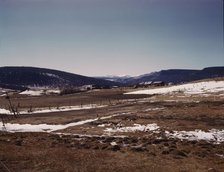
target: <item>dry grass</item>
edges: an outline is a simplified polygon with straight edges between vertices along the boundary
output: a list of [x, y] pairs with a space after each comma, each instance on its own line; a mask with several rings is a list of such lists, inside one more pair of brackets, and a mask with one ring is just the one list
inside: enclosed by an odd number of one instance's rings
[[[80, 148], [77, 146], [70, 147], [66, 143], [53, 146], [51, 145], [55, 138], [47, 134], [35, 133], [37, 134], [17, 134], [17, 135], [11, 134], [1, 134], [0, 149], [0, 160], [12, 171], [18, 172], [30, 171], [34, 172], [39, 171], [95, 171], [150, 171], [154, 172], [165, 171], [204, 171], [210, 168], [223, 169], [223, 162], [218, 159], [211, 156], [201, 158], [200, 155], [197, 159], [193, 156], [186, 157], [165, 155], [159, 153], [153, 154], [153, 148], [147, 152], [121, 151], [117, 151], [87, 148]], [[21, 146], [17, 143], [19, 139], [23, 140]], [[4, 170], [0, 165], [0, 170], [4, 172]], [[187, 145], [186, 145], [181, 147], [186, 149]], [[204, 152], [203, 150], [197, 150], [199, 151]], [[6, 140], [10, 138], [10, 141]]]
[[[115, 171], [137, 171], [158, 172], [162, 171], [171, 172], [181, 172], [185, 171], [194, 172], [202, 172], [210, 170], [217, 171], [224, 171], [224, 161], [223, 157], [217, 155], [224, 155], [224, 143], [217, 145], [203, 141], [184, 141], [166, 138], [161, 135], [151, 134], [146, 132], [124, 133], [127, 137], [125, 138], [104, 137], [66, 136], [61, 136], [53, 134], [41, 133], [6, 133], [0, 132], [0, 159], [12, 172], [67, 171], [73, 171], [82, 172], [97, 171], [101, 172], [106, 171], [110, 172]], [[217, 96], [214, 101], [214, 96], [204, 97], [197, 95], [190, 97], [184, 98], [182, 94], [170, 95], [147, 96], [131, 95], [122, 95], [125, 90], [114, 89], [64, 96], [31, 97], [19, 96], [13, 97], [13, 102], [16, 103], [20, 102], [23, 108], [28, 108], [31, 104], [35, 107], [41, 107], [63, 105], [69, 105], [90, 104], [90, 102], [96, 104], [108, 104], [106, 108], [75, 111], [43, 114], [23, 115], [20, 118], [9, 121], [12, 123], [25, 123], [38, 124], [42, 123], [53, 124], [63, 124], [87, 119], [116, 114], [126, 113], [127, 114], [108, 119], [94, 122], [79, 126], [68, 128], [62, 131], [77, 134], [94, 134], [99, 135], [104, 134], [105, 127], [97, 127], [97, 125], [105, 123], [122, 124], [125, 126], [131, 126], [136, 123], [141, 124], [157, 123], [161, 128], [161, 130], [192, 130], [197, 129], [208, 130], [212, 128], [223, 129], [224, 123], [224, 102], [223, 97]], [[110, 143], [114, 141], [119, 144], [119, 149], [115, 149]], [[0, 100], [1, 107], [5, 106], [5, 99], [1, 97]], [[0, 171], [7, 171], [0, 163]], [[140, 144], [143, 149], [136, 149]], [[163, 137], [159, 141], [157, 137]], [[165, 101], [167, 100], [176, 100], [174, 101]]]

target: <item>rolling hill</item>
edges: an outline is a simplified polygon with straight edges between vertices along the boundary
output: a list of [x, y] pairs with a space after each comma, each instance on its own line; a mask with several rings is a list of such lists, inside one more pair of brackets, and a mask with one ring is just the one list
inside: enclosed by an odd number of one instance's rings
[[67, 87], [76, 86], [89, 85], [108, 86], [112, 86], [119, 85], [121, 84], [115, 82], [99, 79], [84, 76], [70, 73], [57, 70], [48, 69], [44, 68], [28, 67], [0, 67], [0, 87], [7, 88], [21, 89], [25, 87], [58, 87]]

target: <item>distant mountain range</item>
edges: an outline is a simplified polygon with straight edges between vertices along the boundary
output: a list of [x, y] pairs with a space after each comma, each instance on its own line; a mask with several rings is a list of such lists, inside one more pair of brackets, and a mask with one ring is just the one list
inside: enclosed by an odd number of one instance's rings
[[108, 75], [106, 76], [96, 77], [94, 78], [101, 79], [102, 79], [115, 82], [123, 83], [125, 83], [123, 84], [128, 83], [129, 79], [130, 81], [134, 78], [129, 75], [120, 76], [112, 75]]
[[210, 67], [200, 70], [194, 70], [178, 69], [162, 70], [158, 72], [154, 72], [147, 74], [142, 75], [135, 77], [121, 77], [117, 76], [111, 77], [96, 77], [99, 79], [103, 79], [112, 81], [119, 82], [130, 85], [137, 84], [142, 82], [157, 81], [162, 81], [166, 83], [170, 83], [171, 82], [177, 84], [177, 83], [188, 82], [202, 79], [218, 77], [224, 77], [224, 67]]
[[22, 89], [25, 87], [66, 87], [77, 86], [88, 85], [109, 86], [116, 86], [121, 84], [119, 83], [113, 82], [101, 79], [94, 78], [70, 73], [56, 70], [42, 68], [28, 67], [0, 67], [0, 87], [14, 89], [12, 88]]
[[0, 67], [0, 87], [4, 88], [24, 90], [27, 87], [66, 87], [87, 85], [110, 86], [116, 86], [133, 85], [138, 84], [143, 82], [156, 81], [162, 81], [166, 83], [177, 83], [188, 82], [202, 79], [218, 77], [224, 77], [224, 67], [213, 67], [205, 68], [201, 70], [194, 70], [176, 69], [164, 70], [147, 74], [141, 75], [137, 77], [123, 76], [112, 76], [98, 77], [94, 78], [70, 73], [56, 70], [42, 68], [28, 67]]

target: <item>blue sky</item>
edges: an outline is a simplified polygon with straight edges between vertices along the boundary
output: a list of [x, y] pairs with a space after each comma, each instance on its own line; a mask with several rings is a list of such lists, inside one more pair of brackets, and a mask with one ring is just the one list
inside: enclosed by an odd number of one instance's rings
[[223, 0], [0, 0], [0, 66], [30, 66], [43, 67], [57, 69], [90, 76], [95, 76], [112, 74], [119, 75], [127, 74], [132, 75], [137, 75], [157, 71], [162, 69], [179, 68], [198, 69], [210, 66], [224, 66], [223, 29]]

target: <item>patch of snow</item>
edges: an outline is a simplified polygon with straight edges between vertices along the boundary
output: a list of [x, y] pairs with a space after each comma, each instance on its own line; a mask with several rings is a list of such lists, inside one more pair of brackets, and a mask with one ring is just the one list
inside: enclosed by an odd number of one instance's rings
[[110, 143], [112, 146], [116, 146], [118, 144], [116, 142], [112, 142]]
[[20, 93], [18, 94], [23, 95], [36, 96], [40, 96], [46, 94], [46, 95], [53, 94], [59, 94], [60, 92], [60, 90], [58, 89], [40, 89], [36, 90], [27, 90]]
[[0, 114], [10, 114], [12, 113], [8, 110], [0, 108]]
[[111, 125], [110, 123], [108, 124], [99, 124], [98, 127], [107, 127]]
[[28, 90], [24, 91], [18, 94], [24, 95], [37, 96], [39, 96], [43, 94], [45, 92], [42, 90]]
[[50, 90], [46, 90], [46, 94], [60, 94], [61, 91], [58, 89], [53, 89], [55, 90], [51, 89]]
[[156, 130], [160, 128], [157, 124], [153, 123], [153, 124], [142, 125], [138, 124], [133, 124], [135, 125], [131, 127], [127, 127], [113, 128], [107, 128], [103, 131], [111, 133], [112, 132], [129, 132], [144, 131], [142, 132], [152, 131]]
[[103, 135], [89, 134], [81, 134], [67, 133], [66, 133], [55, 132], [51, 134], [62, 135], [69, 135], [83, 137], [87, 137], [91, 138], [95, 137], [99, 138], [103, 137], [106, 138], [104, 137], [118, 138], [124, 138], [128, 136], [123, 135], [109, 136], [111, 135], [107, 136], [109, 135]]
[[156, 94], [166, 94], [174, 92], [183, 92], [186, 94], [197, 94], [212, 93], [224, 91], [224, 81], [209, 81], [205, 82], [202, 82], [185, 84], [181, 85], [168, 87], [152, 89], [142, 90], [137, 91], [133, 92], [125, 93], [126, 94], [147, 94], [151, 95]]
[[117, 114], [113, 115], [99, 118], [89, 119], [80, 121], [67, 124], [64, 125], [60, 124], [56, 125], [44, 124], [39, 124], [35, 125], [29, 124], [19, 124], [5, 123], [5, 127], [4, 127], [2, 122], [0, 122], [0, 131], [5, 131], [14, 133], [15, 132], [53, 132], [59, 130], [63, 130], [67, 128], [81, 125], [92, 122], [99, 120], [107, 119], [111, 118], [115, 116], [122, 115], [120, 114]]
[[[224, 130], [210, 129], [212, 130], [206, 131], [208, 132], [200, 130], [188, 131], [176, 131], [168, 132], [170, 131], [165, 131], [166, 136], [169, 138], [175, 138], [183, 140], [191, 140], [189, 141], [196, 140], [203, 140], [217, 144], [223, 143], [224, 141]], [[134, 124], [134, 126], [130, 127], [123, 127], [107, 128], [104, 130], [106, 133], [125, 132], [135, 132], [139, 131], [146, 132], [151, 131], [154, 133], [160, 134], [161, 132], [161, 131], [157, 129], [161, 128], [156, 124], [155, 123], [151, 124], [143, 125], [138, 124]]]
[[[56, 130], [61, 129], [62, 125], [60, 126], [61, 125], [56, 125], [40, 124], [36, 125], [26, 124], [16, 124], [6, 123], [5, 125], [5, 129], [3, 128], [1, 129], [0, 127], [0, 130], [5, 130], [9, 132], [46, 132], [52, 130]], [[2, 125], [1, 121], [0, 124], [1, 125]]]
[[224, 155], [222, 154], [217, 154], [215, 155], [221, 158], [224, 159]]
[[189, 131], [174, 131], [171, 133], [167, 131], [165, 132], [167, 136], [168, 137], [173, 138], [177, 138], [183, 140], [206, 140], [204, 141], [219, 143], [224, 142], [224, 130], [223, 130], [212, 129], [207, 132], [201, 130]]
[[117, 80], [115, 79], [106, 79], [104, 80], [115, 82]]
[[42, 73], [42, 75], [49, 76], [50, 77], [54, 77], [59, 79], [61, 78], [57, 75], [50, 73]]
[[158, 108], [149, 108], [144, 111], [146, 112], [151, 111], [162, 110], [166, 108], [160, 108], [156, 107]]
[[[96, 121], [99, 119], [97, 118], [93, 119], [90, 119], [77, 122], [67, 124], [63, 125], [58, 125], [40, 124], [36, 125], [28, 124], [15, 124], [7, 123], [6, 122], [5, 127], [8, 132], [52, 132], [54, 131], [66, 129], [66, 128], [76, 126], [81, 125], [95, 121]], [[4, 128], [0, 128], [2, 130], [4, 130]], [[1, 121], [0, 124], [1, 125], [2, 125]]]

